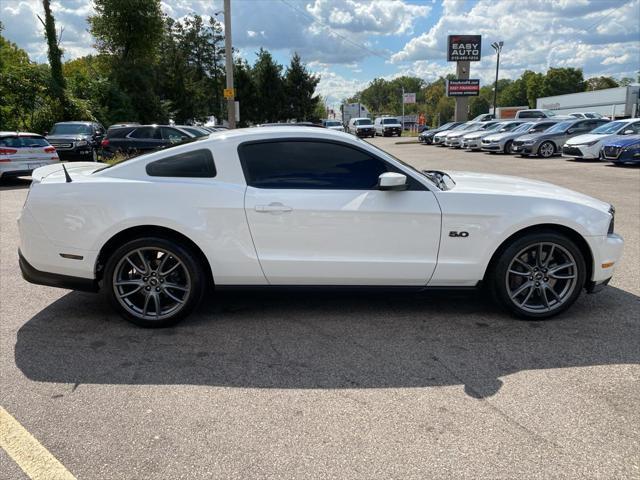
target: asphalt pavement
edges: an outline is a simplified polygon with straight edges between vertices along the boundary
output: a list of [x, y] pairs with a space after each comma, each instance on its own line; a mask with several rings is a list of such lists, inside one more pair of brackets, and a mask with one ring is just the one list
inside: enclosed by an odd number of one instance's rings
[[[156, 331], [137, 328], [113, 313], [103, 296], [31, 285], [21, 279], [17, 259], [18, 234], [15, 221], [27, 195], [28, 180], [0, 184], [0, 405], [78, 479], [198, 479], [202, 478], [479, 479], [567, 478], [640, 479], [640, 168], [617, 168], [603, 163], [469, 153], [418, 144], [396, 145], [396, 139], [377, 139], [373, 142], [417, 167], [447, 170], [467, 170], [523, 176], [552, 182], [612, 202], [617, 208], [616, 229], [626, 240], [624, 257], [609, 288], [595, 295], [583, 295], [566, 314], [546, 322], [518, 321], [500, 311], [478, 293], [323, 293], [243, 292], [211, 294], [197, 314], [175, 327]], [[0, 449], [0, 478], [27, 478], [11, 457]]]

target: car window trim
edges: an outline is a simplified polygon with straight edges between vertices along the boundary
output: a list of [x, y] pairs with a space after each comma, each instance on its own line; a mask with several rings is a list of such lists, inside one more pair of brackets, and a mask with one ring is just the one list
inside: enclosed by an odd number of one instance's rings
[[[275, 138], [245, 141], [238, 144], [237, 149], [237, 153], [243, 173], [246, 186], [263, 190], [276, 190], [274, 189], [266, 189], [249, 185], [249, 176], [246, 162], [241, 153], [242, 146], [249, 145], [271, 143], [291, 142], [324, 143], [337, 145], [349, 148], [365, 154], [379, 161], [400, 171], [413, 181], [417, 188], [411, 188], [411, 185], [406, 191], [431, 191], [428, 186], [406, 170], [406, 169], [394, 164], [372, 152], [357, 145], [336, 140], [328, 139], [302, 138], [298, 137], [284, 137], [280, 138]], [[314, 189], [316, 190], [339, 191], [349, 191], [349, 189], [334, 189]], [[282, 188], [282, 190], [307, 190], [305, 189]], [[369, 190], [358, 190], [361, 191], [378, 191], [376, 188]]]

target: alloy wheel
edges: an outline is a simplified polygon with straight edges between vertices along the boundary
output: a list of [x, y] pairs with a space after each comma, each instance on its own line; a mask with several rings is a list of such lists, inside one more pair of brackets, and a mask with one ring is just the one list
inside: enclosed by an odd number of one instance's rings
[[120, 259], [115, 268], [112, 279], [112, 288], [118, 302], [132, 315], [142, 320], [162, 320], [179, 312], [186, 304], [192, 288], [192, 282], [190, 274], [183, 261], [173, 252], [166, 249], [154, 248], [137, 248], [127, 253]]
[[510, 262], [505, 279], [507, 291], [510, 299], [518, 308], [530, 313], [543, 313], [550, 312], [559, 308], [569, 299], [577, 286], [578, 270], [576, 259], [567, 249], [560, 245], [552, 242], [540, 242], [528, 246], [516, 254]]
[[555, 152], [555, 149], [552, 143], [548, 142], [545, 142], [540, 146], [539, 151], [540, 156], [544, 158], [548, 158], [552, 156]]

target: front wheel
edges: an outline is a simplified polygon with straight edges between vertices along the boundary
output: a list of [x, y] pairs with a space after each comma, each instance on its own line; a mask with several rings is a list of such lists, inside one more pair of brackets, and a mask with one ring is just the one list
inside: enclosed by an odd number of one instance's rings
[[489, 285], [495, 298], [504, 307], [517, 316], [525, 319], [540, 320], [554, 316], [566, 310], [579, 296], [586, 280], [586, 266], [584, 256], [574, 242], [565, 236], [552, 232], [544, 232], [525, 236], [516, 240], [502, 252], [492, 270]]
[[543, 158], [549, 158], [555, 154], [555, 147], [553, 143], [548, 141], [544, 141], [540, 146], [538, 150], [538, 154]]
[[113, 253], [107, 262], [105, 270], [104, 283], [109, 299], [119, 313], [126, 319], [137, 325], [144, 327], [164, 327], [173, 325], [190, 313], [200, 303], [206, 282], [201, 263], [191, 251], [170, 240], [156, 237], [147, 237], [130, 241], [123, 245]]
[[506, 145], [505, 143], [504, 152], [506, 154], [513, 154], [513, 142], [511, 141], [507, 141]]

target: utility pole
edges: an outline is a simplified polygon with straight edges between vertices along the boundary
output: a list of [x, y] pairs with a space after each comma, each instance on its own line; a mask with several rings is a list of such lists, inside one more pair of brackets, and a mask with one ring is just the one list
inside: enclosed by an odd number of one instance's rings
[[491, 43], [492, 49], [493, 47], [497, 54], [496, 71], [495, 81], [494, 88], [493, 111], [493, 116], [495, 120], [496, 116], [497, 98], [498, 81], [499, 67], [500, 59], [500, 55], [504, 42], [501, 41], [497, 42]]
[[236, 128], [235, 103], [235, 98], [233, 74], [233, 60], [232, 43], [231, 20], [231, 0], [224, 0], [224, 15], [225, 37], [225, 50], [226, 72], [226, 90], [231, 94], [225, 94], [227, 101], [228, 118], [229, 128], [232, 129]]
[[405, 91], [404, 90], [404, 86], [402, 86], [402, 96], [401, 100], [402, 108], [402, 119], [401, 126], [402, 124], [401, 133], [401, 137], [404, 131], [404, 118], [405, 114], [404, 105], [404, 95]]

